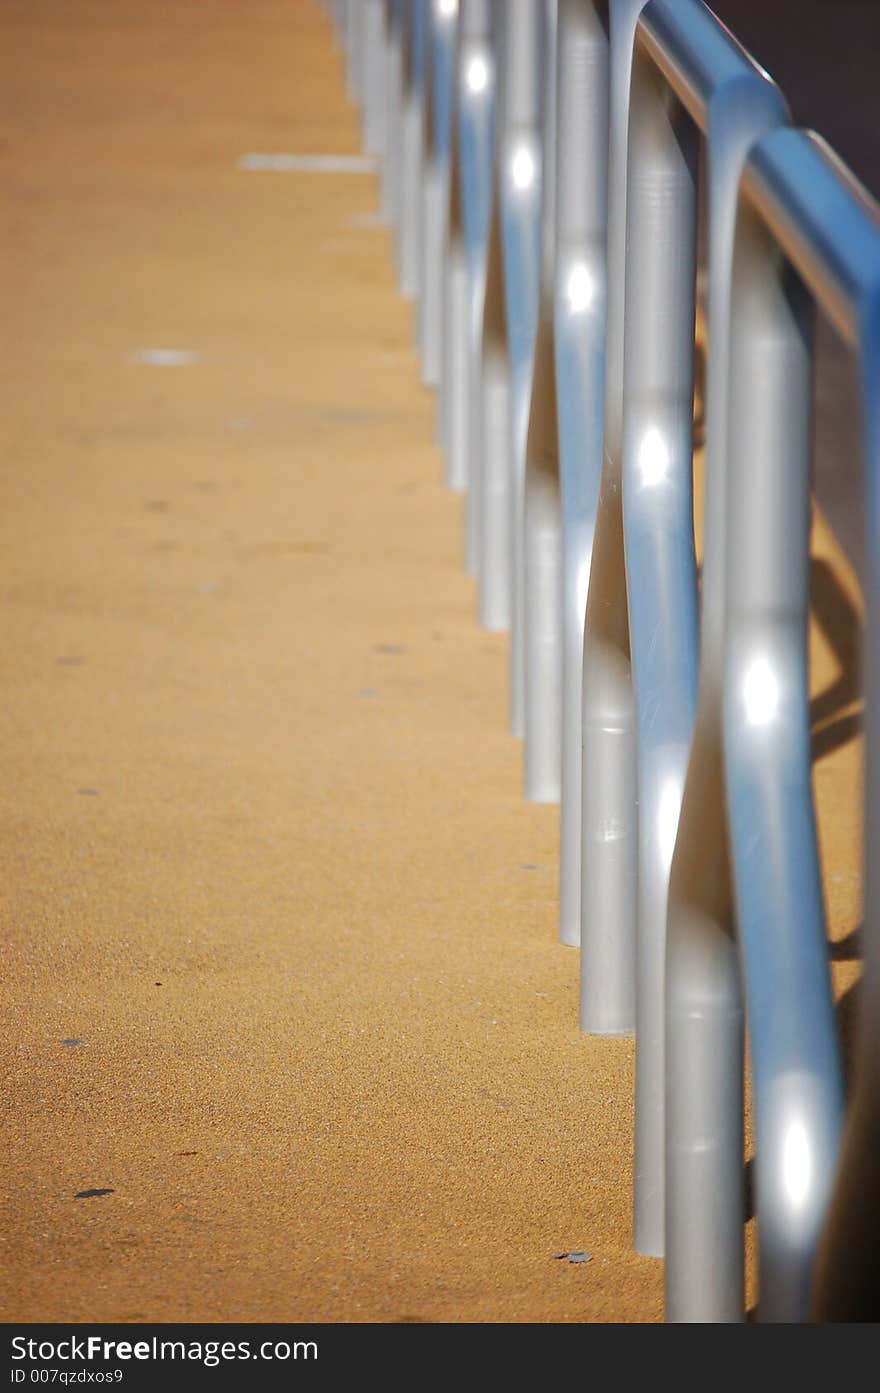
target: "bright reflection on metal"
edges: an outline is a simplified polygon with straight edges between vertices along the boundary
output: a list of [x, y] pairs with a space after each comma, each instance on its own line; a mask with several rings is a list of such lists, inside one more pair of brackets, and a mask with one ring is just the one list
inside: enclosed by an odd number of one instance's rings
[[753, 726], [765, 725], [772, 721], [777, 712], [779, 701], [779, 689], [777, 680], [769, 663], [766, 658], [761, 657], [752, 661], [746, 672], [743, 683], [743, 695], [748, 723]]
[[466, 71], [466, 84], [469, 91], [474, 94], [480, 94], [487, 89], [489, 81], [489, 69], [485, 58], [480, 55], [475, 55], [469, 61]]
[[808, 1137], [803, 1123], [795, 1120], [788, 1127], [783, 1140], [781, 1161], [784, 1192], [792, 1208], [800, 1208], [809, 1195], [812, 1179], [812, 1167]]
[[669, 450], [657, 427], [652, 427], [646, 433], [639, 447], [637, 462], [642, 484], [649, 487], [656, 486], [666, 478], [670, 463]]
[[536, 175], [536, 166], [534, 157], [531, 151], [525, 146], [520, 146], [514, 153], [511, 166], [511, 170], [514, 187], [518, 190], [524, 191], [530, 188], [534, 182]]
[[457, 13], [458, 7], [458, 0], [437, 0], [437, 13], [444, 18], [451, 18]]
[[575, 587], [577, 612], [582, 621], [585, 614], [589, 588], [591, 565], [591, 551], [583, 558], [578, 567]]
[[674, 778], [668, 778], [664, 783], [660, 794], [658, 812], [658, 831], [659, 845], [664, 871], [668, 872], [672, 861], [679, 821], [682, 796], [682, 789], [680, 781]]
[[582, 262], [577, 262], [570, 270], [565, 291], [570, 311], [574, 314], [582, 313], [590, 307], [595, 294], [595, 285], [594, 280], [587, 266]]

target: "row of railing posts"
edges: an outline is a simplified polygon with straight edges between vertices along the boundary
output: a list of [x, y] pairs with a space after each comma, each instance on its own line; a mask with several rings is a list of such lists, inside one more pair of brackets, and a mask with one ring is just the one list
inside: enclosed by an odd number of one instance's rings
[[[437, 427], [450, 488], [466, 493], [464, 564], [476, 579], [480, 623], [510, 633], [510, 732], [523, 737], [526, 798], [560, 804], [559, 937], [581, 948], [580, 1027], [593, 1034], [636, 1034], [634, 1247], [664, 1260], [667, 1319], [736, 1321], [744, 1317], [744, 1051], [747, 1014], [753, 1090], [761, 1318], [771, 1320], [876, 1316], [880, 1266], [880, 950], [872, 856], [867, 855], [865, 1004], [855, 1093], [839, 1164], [845, 1097], [832, 997], [812, 790], [807, 653], [813, 306], [818, 302], [859, 356], [864, 417], [869, 696], [880, 691], [880, 220], [877, 208], [816, 136], [792, 128], [783, 95], [700, 0], [345, 0], [332, 6], [347, 54], [349, 94], [362, 104], [365, 148], [382, 160], [382, 209], [393, 226], [399, 287], [415, 300], [422, 381], [438, 389]], [[698, 221], [704, 207], [706, 353], [704, 542], [699, 583], [694, 538], [694, 404]], [[876, 717], [868, 701], [866, 846], [877, 845], [879, 780]]]

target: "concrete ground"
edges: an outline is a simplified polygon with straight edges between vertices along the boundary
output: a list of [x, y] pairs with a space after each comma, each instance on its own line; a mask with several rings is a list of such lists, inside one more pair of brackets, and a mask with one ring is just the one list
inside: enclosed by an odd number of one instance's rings
[[[6, 0], [1, 245], [5, 272], [2, 440], [0, 899], [4, 948], [5, 1247], [0, 1305], [4, 1320], [649, 1321], [662, 1317], [662, 1265], [630, 1250], [632, 1042], [578, 1034], [578, 958], [556, 943], [557, 811], [522, 801], [520, 748], [506, 736], [506, 642], [477, 628], [472, 584], [462, 573], [462, 504], [442, 489], [431, 396], [418, 385], [410, 308], [397, 297], [372, 175], [247, 172], [237, 162], [248, 151], [358, 152], [360, 137], [325, 21], [314, 0], [205, 0], [197, 6], [130, 0]], [[853, 573], [820, 514], [816, 516], [813, 635], [817, 797], [835, 980], [846, 1025], [852, 1018], [860, 907], [858, 695], [854, 675], [860, 599]], [[589, 1264], [553, 1260], [564, 1249], [588, 1249]]]

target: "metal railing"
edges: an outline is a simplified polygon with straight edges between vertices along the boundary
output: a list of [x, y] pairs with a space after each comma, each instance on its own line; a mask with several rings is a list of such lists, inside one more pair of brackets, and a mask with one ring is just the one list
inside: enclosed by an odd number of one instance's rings
[[[383, 208], [396, 225], [401, 289], [418, 295], [423, 376], [440, 387], [439, 425], [450, 487], [467, 491], [466, 566], [478, 577], [480, 622], [511, 631], [511, 731], [525, 737], [525, 794], [560, 804], [560, 940], [581, 947], [581, 1028], [594, 1033], [636, 1033], [634, 1245], [664, 1258], [667, 1320], [743, 1319], [743, 1064], [746, 1006], [754, 1095], [761, 1318], [773, 1321], [876, 1315], [880, 1110], [880, 932], [870, 855], [865, 896], [866, 981], [859, 1067], [841, 1154], [845, 1096], [831, 992], [812, 791], [807, 659], [812, 301], [818, 302], [859, 356], [868, 562], [866, 847], [880, 830], [876, 701], [880, 676], [880, 212], [816, 135], [792, 129], [781, 93], [701, 0], [398, 0], [384, 5], [334, 5], [348, 51], [349, 90], [364, 101], [365, 144], [401, 166], [383, 179]], [[693, 521], [693, 425], [698, 195], [704, 178], [707, 340], [704, 550], [699, 595]]]
[[[863, 1245], [876, 1230], [876, 1185], [869, 1203], [865, 1185], [877, 1177], [877, 1151], [868, 1138], [878, 1105], [877, 999], [878, 929], [871, 850], [877, 825], [878, 491], [880, 484], [880, 225], [876, 208], [828, 148], [812, 133], [781, 129], [764, 137], [750, 153], [740, 193], [733, 266], [729, 434], [727, 623], [723, 685], [724, 750], [733, 881], [747, 1001], [754, 1085], [762, 1311], [772, 1318], [793, 1319], [808, 1309], [816, 1244], [823, 1222], [828, 1224], [814, 1308], [819, 1314], [854, 1316], [867, 1300], [878, 1257]], [[811, 349], [808, 312], [812, 295], [859, 356], [868, 565], [865, 940], [866, 986], [856, 1092], [834, 1206], [828, 1214], [844, 1110], [838, 1041], [828, 985], [824, 916], [811, 796], [806, 637], [809, 504]]]

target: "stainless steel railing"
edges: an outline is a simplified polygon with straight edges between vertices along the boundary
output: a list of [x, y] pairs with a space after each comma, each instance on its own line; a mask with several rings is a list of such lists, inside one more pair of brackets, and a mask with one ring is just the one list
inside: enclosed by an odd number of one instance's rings
[[[866, 893], [866, 992], [859, 1075], [838, 1163], [845, 1104], [831, 997], [811, 783], [807, 657], [812, 302], [818, 300], [860, 357], [868, 568], [866, 846], [880, 826], [877, 718], [880, 558], [880, 212], [814, 134], [792, 130], [780, 91], [700, 0], [402, 0], [383, 6], [333, 6], [348, 49], [350, 91], [363, 99], [366, 146], [401, 166], [383, 180], [383, 207], [396, 224], [401, 289], [418, 296], [423, 377], [440, 385], [439, 429], [451, 488], [467, 491], [466, 566], [478, 577], [480, 622], [511, 631], [511, 732], [525, 737], [525, 796], [560, 803], [560, 940], [581, 947], [581, 1028], [592, 1032], [637, 1034], [634, 1246], [664, 1259], [667, 1320], [737, 1320], [743, 1317], [743, 1049], [747, 1010], [755, 1109], [760, 1315], [767, 1320], [876, 1314], [880, 1107], [880, 933], [869, 854]], [[706, 184], [707, 356], [704, 552], [698, 603], [692, 487], [698, 156], [702, 141]]]
[[[762, 1312], [769, 1318], [798, 1319], [809, 1309], [817, 1238], [828, 1214], [824, 1263], [815, 1297], [817, 1312], [854, 1315], [866, 1294], [872, 1257], [856, 1272], [868, 1229], [877, 1224], [866, 1191], [877, 1174], [876, 1151], [864, 1129], [877, 1109], [877, 930], [871, 850], [877, 805], [877, 498], [880, 458], [877, 410], [880, 319], [880, 220], [878, 210], [816, 135], [780, 129], [764, 137], [751, 151], [741, 187], [733, 261], [729, 437], [727, 623], [724, 663], [723, 739], [734, 890], [748, 1011], [754, 1086]], [[860, 358], [863, 465], [868, 524], [867, 696], [868, 700], [865, 946], [867, 988], [857, 1089], [834, 1208], [828, 1213], [844, 1110], [837, 1035], [828, 985], [824, 914], [811, 797], [806, 638], [810, 444], [810, 297], [815, 297]], [[863, 1233], [852, 1219], [861, 1199]]]

